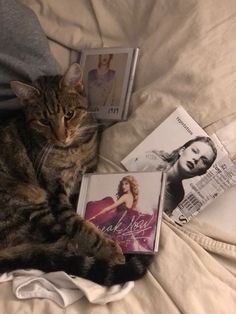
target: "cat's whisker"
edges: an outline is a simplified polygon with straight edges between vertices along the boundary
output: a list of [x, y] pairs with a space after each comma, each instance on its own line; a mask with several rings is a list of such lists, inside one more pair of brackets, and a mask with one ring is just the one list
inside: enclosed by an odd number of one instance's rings
[[41, 158], [36, 171], [36, 177], [39, 179], [41, 172], [41, 170], [44, 164], [47, 159], [49, 154], [53, 148], [54, 146], [55, 145], [48, 143], [50, 144], [46, 146], [48, 147], [46, 147], [44, 152], [42, 158]]
[[33, 162], [34, 167], [37, 168], [39, 163], [40, 163], [40, 161], [44, 154], [47, 147], [47, 146], [51, 146], [50, 145], [47, 141], [46, 144], [44, 144], [42, 148]]
[[88, 131], [94, 132], [94, 129], [98, 128], [97, 127], [96, 125], [92, 126], [92, 125], [88, 126], [82, 126], [77, 129], [77, 133], [79, 136], [79, 133], [89, 132]]
[[36, 158], [38, 159], [37, 162], [35, 172], [37, 178], [38, 178], [38, 174], [39, 172], [40, 166], [49, 147], [50, 147], [49, 143], [45, 144], [41, 151], [40, 158]]

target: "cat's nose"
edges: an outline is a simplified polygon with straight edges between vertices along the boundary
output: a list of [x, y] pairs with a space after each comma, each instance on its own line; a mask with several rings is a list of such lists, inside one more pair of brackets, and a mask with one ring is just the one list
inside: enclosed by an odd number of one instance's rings
[[67, 141], [68, 143], [68, 138], [66, 130], [63, 128], [54, 128], [53, 131], [53, 133], [57, 141], [63, 143], [64, 145]]

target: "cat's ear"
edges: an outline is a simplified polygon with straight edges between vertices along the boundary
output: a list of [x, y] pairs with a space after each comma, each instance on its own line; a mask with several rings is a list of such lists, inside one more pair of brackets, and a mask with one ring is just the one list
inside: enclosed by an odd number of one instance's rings
[[26, 100], [33, 97], [40, 95], [40, 91], [36, 88], [28, 84], [18, 81], [11, 81], [10, 84], [12, 90], [18, 98], [22, 100]]
[[82, 71], [80, 65], [77, 63], [73, 63], [66, 72], [63, 77], [60, 83], [61, 87], [67, 87], [77, 89], [81, 89], [83, 88], [82, 77]]

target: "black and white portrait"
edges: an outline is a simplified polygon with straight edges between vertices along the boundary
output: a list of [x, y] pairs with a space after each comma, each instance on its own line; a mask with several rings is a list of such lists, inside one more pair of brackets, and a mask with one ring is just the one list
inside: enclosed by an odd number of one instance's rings
[[173, 211], [183, 199], [185, 194], [183, 184], [183, 180], [188, 179], [205, 174], [212, 165], [216, 158], [217, 154], [217, 150], [213, 142], [210, 137], [202, 136], [198, 136], [169, 152], [154, 149], [154, 150], [147, 151], [128, 160], [126, 164], [129, 170], [142, 171], [156, 171], [161, 170], [167, 172], [167, 178], [165, 198], [165, 212], [169, 215], [171, 215]]
[[122, 163], [128, 171], [165, 171], [167, 179], [165, 193], [164, 210], [168, 216], [180, 217], [183, 213], [184, 218], [188, 218], [221, 192], [221, 187], [216, 187], [218, 178], [223, 172], [223, 156], [216, 141], [207, 134], [188, 114], [183, 107], [179, 107], [150, 134], [131, 152], [122, 160]]

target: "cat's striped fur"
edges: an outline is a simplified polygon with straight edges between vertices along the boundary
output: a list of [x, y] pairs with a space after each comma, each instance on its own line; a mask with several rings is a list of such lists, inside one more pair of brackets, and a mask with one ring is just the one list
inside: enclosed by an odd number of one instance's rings
[[80, 68], [77, 64], [73, 64], [64, 76], [42, 77], [31, 85], [20, 82], [11, 82], [11, 87], [22, 103], [24, 109], [17, 116], [6, 121], [1, 121], [0, 130], [0, 246], [0, 272], [13, 270], [19, 268], [36, 268], [45, 271], [54, 271], [63, 270], [70, 274], [87, 278], [104, 285], [110, 285], [138, 279], [144, 275], [151, 260], [150, 256], [126, 256], [126, 262], [118, 245], [87, 221], [78, 216], [70, 200], [73, 190], [78, 190], [76, 183], [84, 172], [91, 171], [96, 167], [98, 143], [97, 124], [92, 114], [87, 111], [87, 103], [83, 91]]

